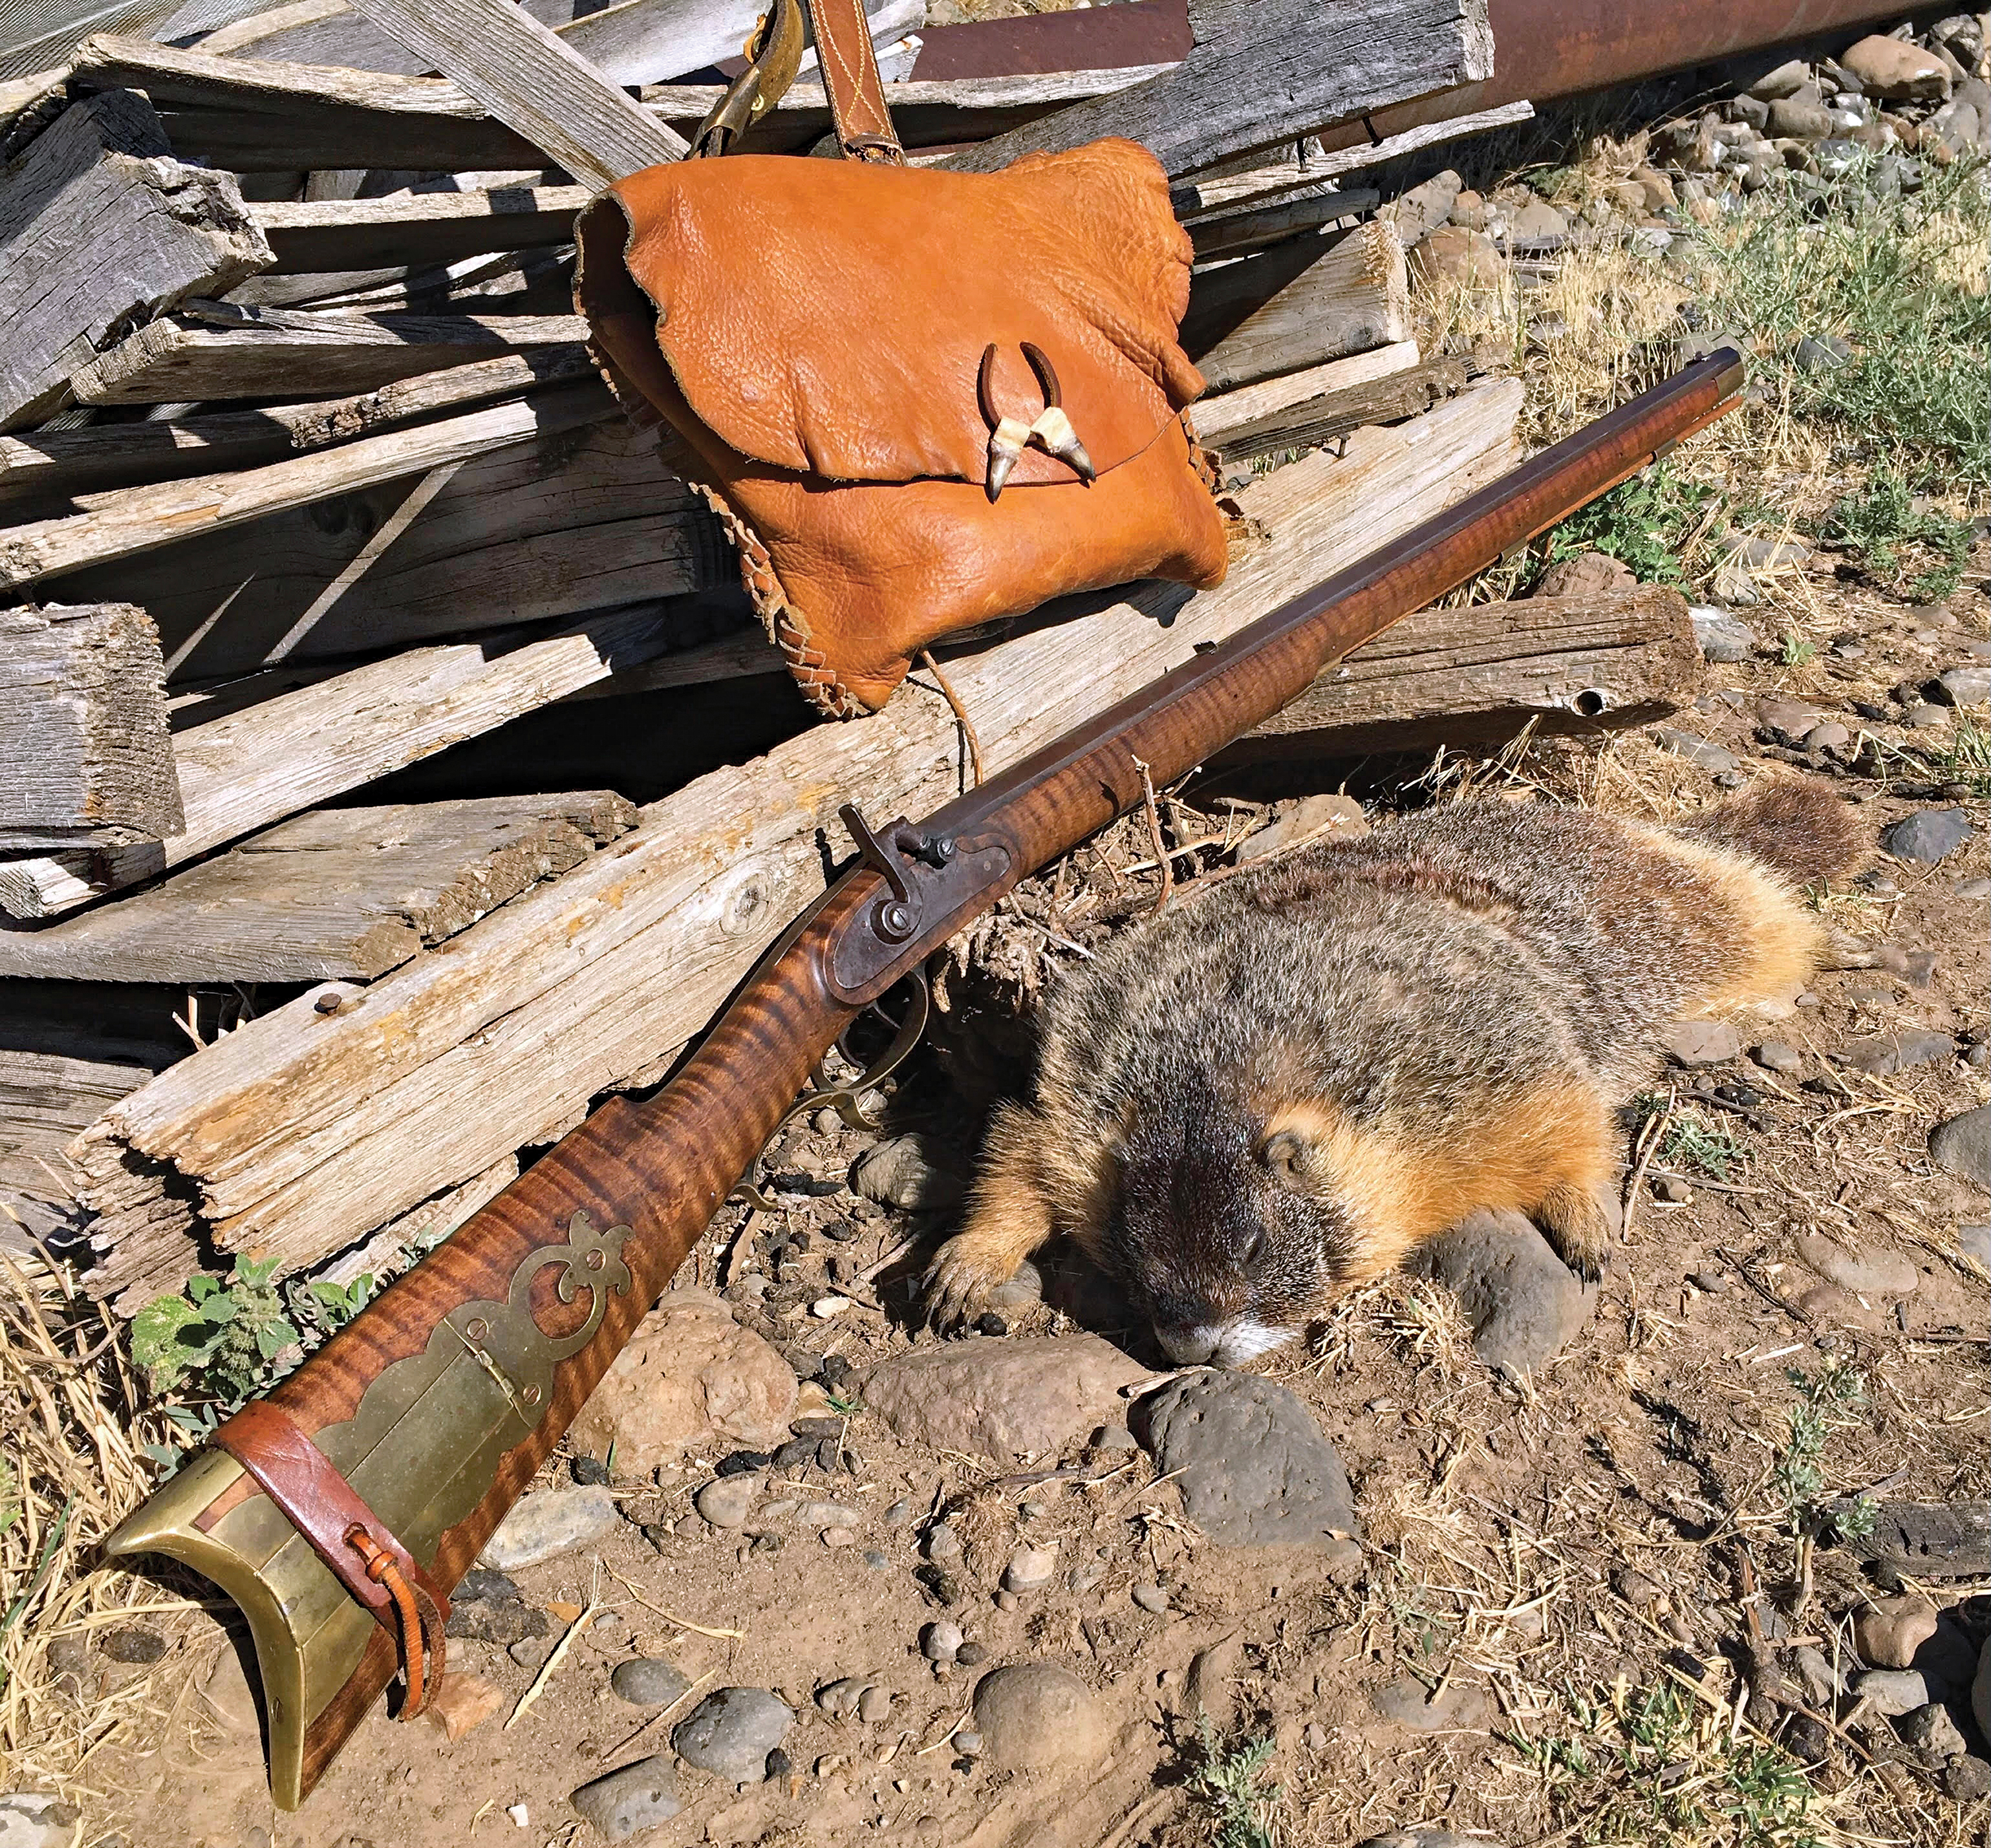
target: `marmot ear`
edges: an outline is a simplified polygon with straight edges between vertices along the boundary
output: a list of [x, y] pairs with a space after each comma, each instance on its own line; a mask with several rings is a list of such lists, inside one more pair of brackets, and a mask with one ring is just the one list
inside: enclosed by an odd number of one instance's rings
[[1279, 1184], [1298, 1190], [1306, 1185], [1312, 1165], [1313, 1146], [1301, 1132], [1290, 1126], [1275, 1130], [1260, 1146], [1258, 1155]]

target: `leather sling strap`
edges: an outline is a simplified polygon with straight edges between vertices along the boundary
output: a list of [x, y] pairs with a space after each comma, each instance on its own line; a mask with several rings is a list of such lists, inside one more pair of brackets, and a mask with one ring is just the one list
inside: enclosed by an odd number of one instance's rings
[[278, 1407], [267, 1400], [252, 1400], [219, 1427], [209, 1440], [239, 1462], [349, 1593], [393, 1638], [408, 1689], [400, 1718], [413, 1719], [432, 1705], [444, 1674], [449, 1600], [314, 1442]]
[[838, 140], [846, 158], [904, 165], [905, 157], [894, 129], [862, 0], [807, 0], [821, 69]]

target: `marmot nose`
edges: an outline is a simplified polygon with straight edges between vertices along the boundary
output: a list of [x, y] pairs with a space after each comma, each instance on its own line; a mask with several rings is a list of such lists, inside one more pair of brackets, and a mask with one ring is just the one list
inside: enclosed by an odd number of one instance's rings
[[1224, 1329], [1213, 1325], [1156, 1325], [1156, 1335], [1164, 1349], [1176, 1363], [1186, 1365], [1208, 1361], [1216, 1354], [1224, 1339]]

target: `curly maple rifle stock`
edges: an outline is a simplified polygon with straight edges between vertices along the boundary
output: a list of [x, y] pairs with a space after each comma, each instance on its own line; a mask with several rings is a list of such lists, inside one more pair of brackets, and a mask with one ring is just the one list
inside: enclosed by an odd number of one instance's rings
[[[1140, 800], [1142, 764], [1157, 784], [1182, 774], [1301, 693], [1324, 667], [1606, 491], [1728, 408], [1742, 378], [1740, 357], [1725, 349], [1591, 425], [926, 818], [874, 832], [850, 815], [865, 855], [777, 944], [672, 1081], [648, 1102], [609, 1102], [271, 1391], [267, 1401], [311, 1440], [434, 1587], [445, 1593], [459, 1581], [849, 1022], [1019, 880]], [[272, 1793], [283, 1807], [300, 1804], [396, 1673], [396, 1643], [233, 1455], [207, 1448], [111, 1537], [108, 1554], [163, 1550], [208, 1575], [243, 1608], [255, 1639], [267, 1707]], [[280, 1483], [307, 1526], [325, 1523], [304, 1486]]]

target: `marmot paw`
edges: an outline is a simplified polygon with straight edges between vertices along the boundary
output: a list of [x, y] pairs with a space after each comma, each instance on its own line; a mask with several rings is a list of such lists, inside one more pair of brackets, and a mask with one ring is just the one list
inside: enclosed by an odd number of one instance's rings
[[969, 1233], [958, 1234], [942, 1244], [923, 1278], [928, 1322], [939, 1330], [972, 1322], [985, 1309], [989, 1293], [1015, 1276], [1018, 1260], [1010, 1253]]
[[1616, 1197], [1604, 1190], [1558, 1186], [1544, 1199], [1534, 1216], [1537, 1224], [1568, 1268], [1585, 1282], [1600, 1282], [1608, 1268], [1612, 1247], [1622, 1221]]

